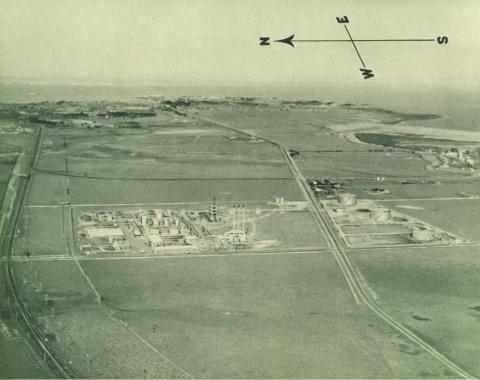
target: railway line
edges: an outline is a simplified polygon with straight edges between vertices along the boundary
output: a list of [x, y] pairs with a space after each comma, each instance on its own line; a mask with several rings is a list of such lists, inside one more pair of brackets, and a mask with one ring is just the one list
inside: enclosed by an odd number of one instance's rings
[[1, 240], [1, 252], [6, 258], [4, 268], [4, 277], [9, 304], [13, 315], [17, 316], [17, 319], [21, 325], [27, 332], [27, 340], [37, 351], [43, 359], [43, 363], [47, 366], [53, 377], [60, 378], [72, 378], [76, 376], [71, 369], [67, 368], [48, 346], [45, 338], [41, 330], [30, 313], [28, 306], [23, 300], [16, 286], [16, 281], [11, 259], [15, 234], [18, 228], [20, 212], [28, 193], [30, 184], [34, 169], [39, 157], [43, 132], [43, 128], [40, 128], [35, 144], [31, 162], [27, 174], [18, 176], [19, 183], [17, 188], [16, 197], [13, 202], [9, 214], [8, 220], [2, 232], [7, 238]]

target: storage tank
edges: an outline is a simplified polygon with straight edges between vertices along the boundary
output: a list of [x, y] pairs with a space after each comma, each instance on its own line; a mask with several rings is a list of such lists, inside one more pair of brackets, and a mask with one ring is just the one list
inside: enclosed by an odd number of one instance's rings
[[374, 223], [385, 223], [389, 222], [392, 218], [392, 214], [390, 209], [384, 208], [375, 208], [371, 210], [370, 211], [370, 218], [373, 224]]
[[160, 222], [161, 221], [163, 217], [163, 213], [161, 209], [155, 209], [154, 212], [155, 217], [158, 222]]
[[356, 195], [348, 193], [343, 193], [338, 195], [338, 203], [343, 206], [352, 206], [356, 205], [357, 201], [356, 199]]
[[411, 239], [415, 241], [431, 241], [435, 240], [435, 234], [433, 229], [425, 227], [413, 227], [411, 231]]

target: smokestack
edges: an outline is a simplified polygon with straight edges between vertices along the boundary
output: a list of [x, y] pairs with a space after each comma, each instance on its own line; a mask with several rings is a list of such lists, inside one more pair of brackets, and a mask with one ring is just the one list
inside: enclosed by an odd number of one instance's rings
[[238, 203], [236, 206], [236, 224], [237, 230], [240, 229], [240, 217], [239, 219], [240, 213], [240, 206]]
[[245, 231], [245, 208], [243, 203], [242, 208], [242, 231]]
[[233, 208], [233, 225], [232, 229], [235, 230], [235, 226], [236, 210], [236, 206], [234, 203]]

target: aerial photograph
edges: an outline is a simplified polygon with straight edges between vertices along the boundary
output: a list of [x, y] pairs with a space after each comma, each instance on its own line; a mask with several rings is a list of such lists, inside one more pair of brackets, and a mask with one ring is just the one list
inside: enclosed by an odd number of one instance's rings
[[0, 379], [472, 379], [480, 377], [480, 14], [479, 0], [298, 0], [0, 0]]

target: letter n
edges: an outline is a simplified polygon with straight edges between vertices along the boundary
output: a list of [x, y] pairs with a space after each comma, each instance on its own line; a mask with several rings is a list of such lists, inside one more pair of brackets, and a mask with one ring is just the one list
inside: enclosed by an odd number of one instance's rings
[[266, 46], [270, 45], [269, 39], [271, 38], [267, 37], [260, 37], [260, 45], [262, 46]]
[[364, 78], [364, 79], [368, 79], [372, 77], [374, 77], [373, 70], [364, 68], [360, 68], [360, 70]]

